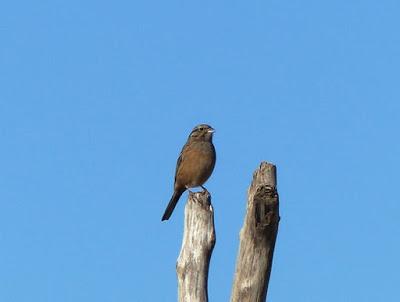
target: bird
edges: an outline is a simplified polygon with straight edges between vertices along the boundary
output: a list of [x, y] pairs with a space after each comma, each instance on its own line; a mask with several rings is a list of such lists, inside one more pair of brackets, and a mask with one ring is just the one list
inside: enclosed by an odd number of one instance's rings
[[214, 130], [210, 125], [205, 124], [201, 124], [194, 127], [181, 151], [176, 164], [174, 187], [174, 192], [162, 217], [162, 221], [169, 219], [180, 197], [185, 191], [195, 187], [201, 187], [204, 191], [208, 191], [203, 185], [212, 174], [216, 160], [216, 155], [215, 148], [212, 141]]

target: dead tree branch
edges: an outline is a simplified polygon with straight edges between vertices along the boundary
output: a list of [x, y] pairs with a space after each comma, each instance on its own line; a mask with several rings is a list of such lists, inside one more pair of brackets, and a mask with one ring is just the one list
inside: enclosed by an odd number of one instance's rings
[[185, 207], [184, 232], [182, 245], [176, 268], [178, 279], [178, 301], [183, 302], [208, 302], [208, 294], [207, 287], [209, 264], [212, 252], [216, 241], [214, 225], [214, 215], [211, 203], [211, 198], [209, 192], [202, 192], [198, 193], [190, 193], [188, 201]]
[[276, 188], [276, 166], [262, 161], [260, 167], [253, 173], [253, 180], [248, 191], [247, 211], [242, 229], [240, 233], [240, 247], [236, 265], [236, 269], [232, 291], [231, 302], [261, 302], [266, 300], [268, 286], [272, 265], [273, 254], [276, 240], [279, 222], [279, 200]]

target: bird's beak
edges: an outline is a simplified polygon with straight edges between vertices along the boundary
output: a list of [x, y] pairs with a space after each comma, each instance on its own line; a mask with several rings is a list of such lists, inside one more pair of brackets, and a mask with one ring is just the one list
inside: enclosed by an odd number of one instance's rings
[[207, 131], [209, 133], [214, 133], [215, 131], [216, 130], [212, 128]]

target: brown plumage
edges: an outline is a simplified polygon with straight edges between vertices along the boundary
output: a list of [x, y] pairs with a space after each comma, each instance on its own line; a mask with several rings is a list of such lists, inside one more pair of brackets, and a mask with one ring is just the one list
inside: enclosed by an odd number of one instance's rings
[[194, 128], [188, 138], [188, 139], [181, 152], [177, 162], [175, 175], [174, 192], [162, 218], [162, 220], [168, 220], [170, 217], [180, 197], [186, 189], [201, 186], [205, 190], [206, 190], [203, 185], [211, 175], [215, 165], [216, 157], [215, 149], [212, 140], [214, 130], [211, 126], [204, 124], [200, 124]]

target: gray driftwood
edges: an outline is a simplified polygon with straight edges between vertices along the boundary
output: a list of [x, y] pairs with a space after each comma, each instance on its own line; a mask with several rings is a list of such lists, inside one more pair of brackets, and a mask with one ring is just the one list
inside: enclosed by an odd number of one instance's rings
[[237, 260], [231, 299], [232, 302], [260, 302], [266, 300], [269, 279], [271, 271], [274, 248], [278, 229], [279, 219], [279, 205], [278, 194], [276, 188], [276, 166], [262, 161], [260, 166], [254, 173], [252, 182], [248, 192], [247, 210], [243, 226], [240, 233], [240, 245]]
[[209, 264], [211, 256], [215, 243], [214, 215], [211, 203], [211, 198], [209, 192], [201, 192], [197, 193], [190, 193], [185, 209], [184, 232], [181, 250], [178, 258], [176, 267], [178, 279], [178, 302], [208, 302], [208, 294], [207, 287]]

